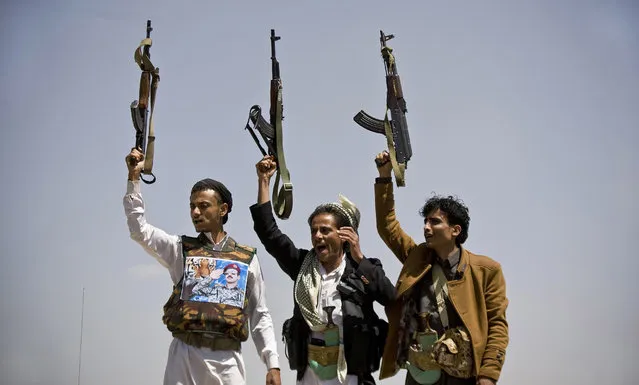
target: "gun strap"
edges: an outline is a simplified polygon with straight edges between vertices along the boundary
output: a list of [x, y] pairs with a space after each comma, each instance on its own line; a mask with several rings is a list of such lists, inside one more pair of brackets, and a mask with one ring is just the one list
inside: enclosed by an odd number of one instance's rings
[[[283, 144], [282, 121], [282, 89], [278, 86], [277, 97], [275, 127], [275, 132], [277, 155], [277, 160], [278, 168], [275, 181], [273, 188], [273, 201], [275, 214], [282, 219], [288, 219], [292, 211], [293, 199], [293, 186], [290, 180], [290, 175], [286, 165]], [[280, 174], [282, 179], [282, 187], [278, 191], [278, 187], [280, 179]]]
[[387, 59], [387, 67], [389, 71], [392, 69], [395, 63], [395, 59], [393, 54], [392, 53], [393, 49], [389, 46], [381, 47], [381, 51], [383, 58]]
[[149, 128], [147, 143], [144, 156], [145, 158], [144, 167], [142, 173], [153, 175], [152, 172], [154, 152], [154, 144], [155, 140], [153, 114], [157, 88], [160, 79], [159, 74], [159, 68], [155, 67], [148, 56], [144, 54], [143, 50], [145, 46], [152, 47], [152, 38], [144, 38], [134, 53], [134, 59], [142, 71], [150, 74], [152, 79], [151, 84]]
[[404, 175], [406, 166], [405, 163], [398, 163], [392, 134], [392, 129], [391, 124], [388, 118], [388, 109], [387, 107], [384, 119], [384, 124], [385, 134], [389, 151], [392, 166], [395, 176], [397, 186], [401, 187], [405, 186], [405, 180]]

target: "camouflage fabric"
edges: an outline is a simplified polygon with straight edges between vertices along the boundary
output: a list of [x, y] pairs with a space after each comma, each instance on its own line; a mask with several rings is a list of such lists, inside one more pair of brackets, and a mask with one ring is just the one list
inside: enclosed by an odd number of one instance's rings
[[469, 378], [473, 377], [473, 352], [471, 343], [468, 332], [465, 328], [461, 327], [447, 329], [444, 334], [435, 342], [432, 352], [432, 357], [443, 370], [450, 375], [459, 378]]
[[[249, 334], [246, 315], [241, 307], [225, 304], [206, 302], [186, 301], [181, 299], [183, 278], [173, 287], [172, 294], [164, 306], [163, 322], [171, 332], [194, 332], [226, 335], [226, 337], [241, 341], [247, 341]], [[237, 244], [233, 239], [229, 237], [223, 249], [219, 251], [213, 250], [210, 243], [206, 237], [202, 235], [197, 238], [182, 236], [183, 256], [185, 260], [187, 256], [204, 256], [222, 259], [233, 260], [249, 264], [255, 254], [255, 249], [250, 247]], [[248, 294], [244, 299], [244, 309], [248, 306]]]

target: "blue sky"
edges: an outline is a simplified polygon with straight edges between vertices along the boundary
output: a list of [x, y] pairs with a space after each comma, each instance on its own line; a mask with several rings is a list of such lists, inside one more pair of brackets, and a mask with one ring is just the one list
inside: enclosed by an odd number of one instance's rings
[[[636, 2], [557, 1], [417, 2], [350, 1], [296, 2], [41, 1], [30, 0], [0, 4], [0, 107], [3, 246], [0, 379], [6, 385], [77, 383], [82, 287], [85, 291], [81, 384], [102, 385], [118, 383], [158, 384], [163, 376], [170, 336], [161, 321], [162, 307], [171, 292], [169, 273], [129, 238], [122, 206], [127, 174], [124, 158], [135, 142], [128, 104], [137, 97], [139, 72], [132, 55], [143, 36], [147, 18], [154, 22], [152, 57], [161, 74], [156, 106], [156, 184], [142, 186], [149, 222], [174, 234], [194, 234], [188, 215], [188, 194], [194, 182], [207, 176], [223, 181], [233, 193], [234, 205], [226, 230], [240, 242], [258, 247], [278, 342], [283, 321], [292, 314], [292, 283], [264, 251], [252, 229], [248, 207], [256, 201], [257, 183], [254, 166], [262, 155], [243, 128], [252, 104], [268, 105], [270, 28], [282, 37], [277, 46], [283, 80], [285, 148], [296, 200], [291, 218], [278, 224], [301, 248], [311, 245], [306, 217], [321, 202], [336, 201], [340, 192], [357, 204], [363, 214], [360, 230], [363, 253], [380, 258], [393, 281], [401, 268], [375, 231], [373, 198], [374, 154], [385, 149], [385, 139], [359, 128], [351, 119], [361, 108], [376, 116], [383, 116], [385, 92], [378, 30], [397, 36], [392, 42], [408, 106], [408, 121], [414, 155], [406, 172], [406, 187], [395, 190], [400, 224], [417, 240], [423, 239], [418, 209], [433, 192], [460, 196], [471, 209], [468, 250], [491, 256], [502, 264], [507, 282], [511, 339], [500, 384], [632, 384], [638, 373], [634, 358], [639, 354], [637, 260], [630, 245], [637, 235], [639, 143], [639, 7]], [[250, 341], [243, 348], [251, 385], [263, 384], [265, 372]], [[285, 384], [295, 381], [279, 343]], [[380, 384], [403, 385], [404, 371]]]

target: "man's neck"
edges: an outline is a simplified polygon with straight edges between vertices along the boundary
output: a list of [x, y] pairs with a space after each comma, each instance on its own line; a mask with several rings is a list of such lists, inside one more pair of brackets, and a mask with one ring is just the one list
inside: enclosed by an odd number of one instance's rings
[[450, 256], [454, 255], [455, 253], [459, 251], [459, 248], [455, 243], [448, 245], [435, 250], [438, 257], [441, 261], [447, 260]]
[[215, 244], [219, 243], [223, 240], [226, 235], [222, 227], [216, 231], [206, 232], [205, 231], [206, 236]]
[[326, 272], [328, 274], [337, 269], [341, 264], [345, 256], [345, 254], [341, 254], [343, 255], [339, 258], [337, 258], [333, 261], [328, 262], [321, 262], [322, 266]]

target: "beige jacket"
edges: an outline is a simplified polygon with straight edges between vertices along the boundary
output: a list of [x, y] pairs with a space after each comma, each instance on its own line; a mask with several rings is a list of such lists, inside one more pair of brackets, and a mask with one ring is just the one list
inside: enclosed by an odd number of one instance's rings
[[[508, 326], [505, 315], [508, 304], [505, 281], [500, 264], [488, 257], [474, 254], [462, 248], [458, 270], [462, 273], [462, 278], [448, 283], [449, 298], [469, 332], [472, 342], [476, 375], [498, 380], [504, 362], [506, 349], [509, 341]], [[397, 299], [385, 308], [389, 324], [389, 329], [380, 371], [380, 379], [388, 378], [396, 374], [400, 368], [397, 364], [399, 323], [406, 297], [410, 290], [431, 268], [431, 262], [436, 256], [433, 250], [427, 248], [424, 243], [416, 244], [412, 238], [403, 231], [395, 215], [392, 183], [375, 183], [375, 202], [378, 233], [403, 265], [396, 285], [397, 291]]]

